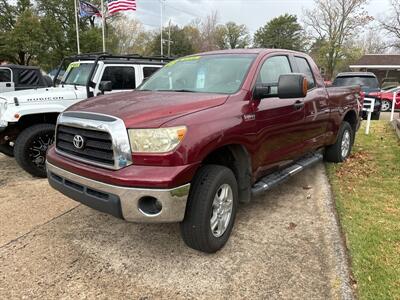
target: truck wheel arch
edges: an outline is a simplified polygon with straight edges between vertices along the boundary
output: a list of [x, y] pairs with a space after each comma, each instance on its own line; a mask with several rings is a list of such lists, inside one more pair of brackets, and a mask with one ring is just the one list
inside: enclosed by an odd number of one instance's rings
[[[355, 135], [357, 131], [358, 121], [357, 114], [354, 110], [350, 110], [345, 114], [343, 119], [342, 120], [342, 124], [344, 121], [349, 123], [352, 129], [353, 133], [352, 141], [354, 144], [355, 136]], [[340, 127], [340, 124], [339, 125]]]
[[202, 161], [203, 165], [211, 164], [222, 165], [227, 167], [232, 170], [237, 180], [238, 184], [239, 199], [241, 203], [242, 202], [248, 203], [251, 199], [252, 169], [251, 157], [247, 150], [243, 145], [237, 144], [231, 144], [222, 146], [214, 150], [205, 157]]

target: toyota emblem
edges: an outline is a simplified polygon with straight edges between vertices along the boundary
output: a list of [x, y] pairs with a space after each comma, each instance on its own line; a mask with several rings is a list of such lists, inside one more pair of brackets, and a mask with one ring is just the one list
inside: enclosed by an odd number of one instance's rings
[[75, 135], [73, 139], [73, 143], [74, 147], [78, 149], [82, 149], [84, 146], [84, 139], [83, 137], [79, 135]]

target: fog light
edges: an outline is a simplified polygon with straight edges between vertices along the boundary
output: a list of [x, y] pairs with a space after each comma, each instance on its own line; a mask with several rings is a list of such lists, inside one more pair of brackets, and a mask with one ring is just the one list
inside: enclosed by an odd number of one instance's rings
[[162, 205], [160, 201], [154, 197], [148, 196], [146, 196], [139, 199], [138, 206], [139, 211], [146, 215], [150, 216], [154, 216], [158, 215], [161, 211], [162, 209]]

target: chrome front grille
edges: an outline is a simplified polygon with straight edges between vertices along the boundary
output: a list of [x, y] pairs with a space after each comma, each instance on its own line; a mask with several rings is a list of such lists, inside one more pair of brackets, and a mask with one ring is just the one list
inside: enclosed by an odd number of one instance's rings
[[83, 112], [65, 112], [59, 116], [56, 129], [56, 152], [62, 155], [75, 160], [89, 164], [110, 169], [120, 169], [132, 164], [132, 156], [128, 134], [124, 122], [120, 119], [110, 116], [100, 114]]
[[[61, 151], [68, 154], [92, 161], [112, 166], [114, 166], [114, 157], [112, 144], [112, 140], [110, 134], [106, 132], [90, 130], [67, 126], [59, 125], [57, 128], [57, 132], [56, 147]], [[79, 136], [83, 138], [83, 147], [80, 149], [74, 146], [73, 140], [75, 136]]]

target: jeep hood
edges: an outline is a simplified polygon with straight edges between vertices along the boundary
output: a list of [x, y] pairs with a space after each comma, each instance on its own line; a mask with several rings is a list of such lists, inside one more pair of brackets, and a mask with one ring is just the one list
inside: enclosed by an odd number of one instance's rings
[[14, 103], [14, 99], [16, 98], [20, 104], [25, 103], [44, 103], [50, 101], [75, 100], [77, 99], [76, 90], [74, 86], [66, 85], [67, 86], [49, 87], [45, 88], [31, 89], [1, 93], [0, 97], [6, 99], [8, 103]]
[[141, 128], [158, 127], [167, 122], [173, 119], [202, 110], [207, 109], [224, 104], [229, 95], [198, 93], [182, 92], [160, 92], [138, 91], [119, 93], [92, 98], [72, 106], [68, 111], [80, 111], [97, 113], [109, 115], [117, 117], [123, 120], [127, 128]]

